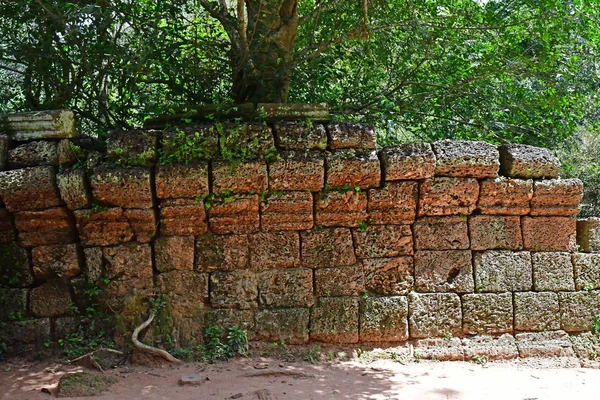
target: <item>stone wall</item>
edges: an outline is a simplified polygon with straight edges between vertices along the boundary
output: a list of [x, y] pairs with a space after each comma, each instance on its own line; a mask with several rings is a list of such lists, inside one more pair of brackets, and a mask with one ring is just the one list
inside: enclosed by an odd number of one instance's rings
[[174, 130], [112, 133], [106, 145], [89, 138], [55, 134], [40, 141], [8, 132], [0, 137], [0, 231], [1, 341], [12, 346], [58, 339], [76, 324], [77, 308], [85, 309], [92, 287], [97, 291], [94, 305], [110, 315], [138, 312], [134, 319], [143, 318], [139, 300], [161, 294], [170, 311], [170, 333], [181, 346], [199, 339], [206, 324], [241, 325], [252, 340], [304, 343], [312, 340], [330, 343], [397, 342], [412, 340], [425, 353], [432, 347], [438, 359], [474, 356], [485, 341], [500, 359], [537, 352], [530, 341], [539, 340], [560, 352], [567, 333], [591, 331], [594, 315], [600, 314], [600, 219], [576, 220], [583, 187], [578, 179], [558, 179], [560, 164], [549, 150], [520, 145], [495, 146], [482, 142], [448, 141], [376, 149], [375, 129], [366, 125], [290, 123], [271, 124], [203, 125]]

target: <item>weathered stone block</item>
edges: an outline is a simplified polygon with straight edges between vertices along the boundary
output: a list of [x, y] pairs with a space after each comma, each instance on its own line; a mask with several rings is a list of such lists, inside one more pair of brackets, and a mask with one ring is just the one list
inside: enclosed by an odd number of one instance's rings
[[319, 192], [324, 186], [324, 158], [322, 153], [316, 151], [310, 152], [290, 151], [281, 153], [280, 159], [269, 162], [269, 190], [275, 191], [282, 190], [303, 190], [313, 192]]
[[8, 114], [2, 116], [1, 121], [4, 130], [9, 132], [12, 139], [16, 141], [25, 141], [43, 139], [54, 139], [71, 138], [77, 135], [76, 125], [73, 111], [67, 110], [53, 110], [51, 111], [36, 111]]
[[373, 226], [368, 226], [364, 229], [354, 229], [353, 234], [355, 246], [355, 253], [357, 257], [362, 258], [394, 257], [404, 255], [412, 255], [413, 251], [413, 239], [410, 225], [375, 225]]
[[471, 254], [470, 250], [448, 250], [446, 251], [416, 251], [414, 258], [415, 280], [415, 290], [422, 292], [449, 292], [464, 293], [473, 292], [474, 288], [473, 274]]
[[368, 192], [368, 208], [369, 220], [371, 224], [410, 224], [414, 222], [416, 214], [416, 209], [418, 194], [418, 182], [389, 182], [381, 189], [370, 189]]
[[85, 262], [84, 266], [85, 276], [87, 281], [97, 282], [100, 278], [104, 272], [104, 263], [103, 252], [101, 247], [94, 247], [90, 248], [83, 249]]
[[504, 177], [500, 177], [495, 179], [484, 180], [480, 182], [481, 189], [477, 207], [483, 214], [502, 215], [525, 215], [529, 213], [530, 209], [530, 201], [533, 195], [533, 180], [526, 180], [512, 179]]
[[12, 212], [31, 210], [40, 210], [59, 206], [63, 203], [60, 198], [58, 190], [55, 184], [55, 171], [53, 167], [49, 166], [41, 166], [8, 171], [0, 172], [0, 197], [4, 202], [8, 210]]
[[581, 250], [587, 252], [600, 252], [600, 218], [594, 217], [589, 218], [577, 221], [577, 245], [580, 246]]
[[208, 274], [189, 271], [169, 271], [171, 272], [162, 273], [157, 276], [157, 286], [161, 294], [165, 296], [168, 304], [171, 308], [173, 314], [179, 317], [193, 317], [201, 315], [204, 308], [204, 304], [208, 301], [209, 295], [208, 278]]
[[598, 354], [600, 354], [600, 340], [598, 340], [598, 335], [591, 332], [584, 332], [577, 335], [571, 335], [569, 338], [572, 343], [573, 349], [581, 363], [581, 367], [599, 369], [600, 365], [600, 361], [598, 358]]
[[268, 309], [256, 311], [256, 335], [258, 340], [273, 342], [285, 341], [285, 343], [294, 345], [307, 343], [309, 339], [309, 335], [308, 331], [310, 320], [310, 313], [308, 309], [304, 308], [292, 308], [288, 309]]
[[11, 150], [8, 151], [8, 164], [11, 169], [15, 169], [27, 167], [31, 167], [43, 165], [58, 166], [58, 160], [57, 143], [48, 141], [36, 141], [20, 145]]
[[406, 180], [419, 180], [433, 178], [434, 176], [436, 162], [435, 155], [430, 144], [426, 143], [415, 143], [413, 144], [405, 144], [397, 146], [384, 148], [381, 152], [381, 160], [383, 165], [384, 177], [385, 181]]
[[305, 230], [312, 229], [313, 225], [313, 198], [311, 192], [284, 192], [282, 193], [273, 193], [263, 200], [260, 205], [261, 225], [262, 229], [266, 231], [291, 230]]
[[125, 209], [124, 214], [135, 236], [135, 240], [139, 242], [146, 243], [151, 242], [155, 235], [158, 223], [156, 217], [154, 209]]
[[58, 163], [60, 167], [67, 168], [72, 167], [78, 160], [78, 155], [74, 148], [70, 139], [63, 139], [58, 142], [57, 146], [58, 158]]
[[472, 360], [476, 357], [481, 357], [485, 356], [488, 361], [516, 359], [519, 355], [515, 339], [511, 334], [504, 334], [498, 337], [495, 337], [484, 335], [467, 338], [462, 339], [463, 347], [466, 360]]
[[71, 293], [69, 286], [61, 280], [52, 280], [54, 281], [49, 281], [31, 290], [30, 295], [30, 312], [34, 315], [40, 317], [54, 317], [66, 314], [69, 312], [69, 306], [72, 302]]
[[527, 217], [522, 217], [521, 222], [525, 249], [533, 251], [576, 251], [576, 220], [568, 217]]
[[428, 360], [441, 361], [465, 361], [464, 352], [460, 338], [447, 337], [442, 338], [434, 338], [420, 339], [413, 341], [415, 358]]
[[74, 241], [76, 237], [76, 232], [66, 208], [53, 208], [42, 211], [25, 211], [15, 213], [15, 225], [19, 232], [19, 239], [24, 247], [29, 247], [70, 243]]
[[250, 267], [253, 271], [258, 272], [273, 268], [292, 267], [300, 264], [300, 241], [298, 232], [290, 232], [283, 231], [279, 232], [263, 232], [254, 234], [249, 236], [250, 252]]
[[256, 340], [255, 329], [255, 311], [250, 309], [214, 309], [205, 315], [207, 324], [219, 326], [225, 329], [232, 327], [237, 327], [246, 331], [249, 340]]
[[520, 358], [527, 358], [534, 357], [539, 358], [562, 357], [573, 357], [575, 356], [569, 336], [563, 331], [547, 331], [549, 332], [527, 333], [520, 333], [515, 335]]
[[479, 185], [476, 179], [469, 178], [437, 177], [433, 179], [428, 179], [423, 182], [420, 187], [419, 202], [419, 216], [435, 216], [465, 214], [469, 214], [475, 209], [479, 193]]
[[329, 144], [331, 149], [345, 149], [349, 148], [356, 149], [375, 149], [376, 145], [376, 131], [373, 125], [349, 123], [342, 123], [340, 124], [331, 124], [327, 125], [327, 130], [329, 137]]
[[8, 244], [0, 245], [0, 286], [17, 287], [27, 287], [33, 284], [35, 279], [32, 271], [31, 264], [27, 251], [15, 242]]
[[319, 298], [317, 304], [311, 310], [310, 339], [330, 343], [357, 343], [359, 340], [359, 302], [357, 298], [332, 297]]
[[160, 155], [160, 162], [162, 165], [181, 162], [186, 163], [193, 163], [201, 160], [205, 161], [213, 158], [219, 154], [219, 136], [215, 125], [201, 124], [199, 125], [191, 125], [177, 128], [171, 131], [163, 131], [160, 136], [160, 142], [161, 146]]
[[208, 174], [209, 170], [207, 162], [197, 162], [192, 164], [180, 164], [158, 165], [156, 171], [156, 191], [157, 197], [161, 199], [170, 198], [193, 198], [209, 194], [209, 178]]
[[51, 325], [50, 318], [41, 318], [23, 321], [16, 321], [7, 323], [3, 329], [2, 336], [2, 341], [11, 347], [8, 349], [10, 353], [13, 349], [21, 351], [24, 345], [26, 350], [34, 350], [27, 345], [35, 345], [37, 348], [42, 349], [45, 343], [51, 340]]
[[83, 169], [74, 169], [72, 170], [66, 170], [59, 172], [56, 176], [58, 188], [62, 199], [70, 210], [75, 210], [87, 208], [89, 207], [91, 202], [89, 186], [86, 179], [85, 172]]
[[6, 208], [0, 208], [0, 244], [5, 244], [13, 242], [16, 238], [15, 228], [10, 214]]
[[568, 332], [589, 331], [593, 325], [594, 316], [600, 314], [600, 291], [586, 291], [582, 292], [563, 292], [559, 293], [561, 329]]
[[226, 308], [253, 309], [257, 307], [258, 291], [257, 280], [255, 274], [249, 271], [233, 271], [229, 272], [221, 271], [217, 271], [210, 274], [210, 301], [212, 306], [216, 308]]
[[407, 340], [409, 336], [408, 331], [408, 301], [406, 296], [394, 296], [392, 297], [369, 297], [364, 300], [361, 305], [360, 316], [360, 340], [363, 342], [398, 342]]
[[521, 222], [519, 216], [474, 215], [469, 218], [469, 227], [472, 250], [487, 250], [496, 249], [519, 250], [523, 248], [523, 242], [521, 230]]
[[[0, 288], [0, 303], [3, 305], [0, 308], [0, 321], [2, 322], [21, 319], [27, 315], [27, 311], [28, 289], [16, 289]], [[0, 340], [4, 339], [2, 334], [0, 334]]]
[[80, 274], [81, 270], [80, 263], [80, 258], [77, 245], [72, 244], [68, 245], [42, 246], [32, 248], [32, 254], [33, 270], [37, 279], [42, 280], [49, 280], [57, 278], [66, 279], [74, 277]]
[[585, 290], [600, 289], [600, 253], [592, 253], [588, 254], [584, 253], [575, 253], [573, 256], [575, 286], [577, 290]]
[[548, 252], [531, 253], [533, 268], [534, 290], [539, 291], [575, 291], [574, 278], [574, 270], [570, 253]]
[[513, 306], [512, 293], [504, 293], [500, 294], [466, 294], [462, 297], [463, 315], [463, 332], [466, 334], [499, 334], [513, 331]]
[[474, 254], [475, 287], [477, 292], [499, 292], [530, 291], [533, 285], [532, 276], [532, 267], [531, 256], [529, 252], [495, 251], [480, 252]]
[[269, 153], [274, 146], [274, 140], [271, 128], [261, 123], [251, 123], [247, 124], [228, 124], [224, 125], [222, 130], [220, 130], [219, 143], [221, 149], [226, 149], [230, 152], [233, 159], [242, 159], [246, 160], [262, 158]]
[[275, 142], [279, 148], [287, 150], [326, 150], [327, 146], [327, 133], [323, 124], [315, 124], [309, 127], [305, 124], [294, 122], [275, 122], [274, 127]]
[[149, 169], [143, 168], [133, 168], [129, 169], [110, 167], [96, 167], [90, 178], [91, 185], [94, 198], [103, 204], [120, 207], [127, 208], [147, 209], [153, 206], [151, 183], [151, 174]]
[[364, 273], [365, 279], [365, 290], [372, 294], [391, 295], [405, 295], [412, 290], [414, 283], [414, 278], [413, 257], [397, 257], [395, 258], [389, 258], [369, 259], [363, 260]]
[[73, 212], [75, 216], [82, 246], [106, 246], [113, 245], [130, 241], [134, 235], [122, 209], [120, 208], [111, 208], [107, 210], [77, 210]]
[[342, 228], [331, 229], [317, 230], [301, 232], [300, 236], [301, 240], [302, 262], [305, 266], [313, 268], [318, 268], [334, 266], [349, 266], [356, 263], [351, 230]]
[[244, 269], [248, 266], [250, 257], [249, 252], [249, 243], [247, 235], [209, 235], [199, 236], [196, 241], [195, 254], [195, 270], [203, 272], [212, 272], [216, 270], [230, 271]]
[[500, 166], [498, 149], [492, 145], [485, 142], [477, 141], [459, 141], [444, 140], [433, 143], [433, 150], [436, 156], [436, 165], [435, 172], [436, 176], [466, 177], [483, 178], [492, 178], [496, 177]]
[[[323, 103], [312, 103], [307, 104], [299, 103], [256, 103], [256, 109], [264, 120], [277, 122], [282, 121], [299, 121], [295, 123], [307, 125], [312, 123], [314, 121], [330, 121], [330, 116], [328, 106]], [[254, 105], [250, 104], [251, 108]]]
[[335, 191], [316, 194], [316, 224], [328, 227], [335, 226], [358, 227], [358, 223], [368, 219], [367, 208], [367, 198], [366, 193], [362, 192], [348, 191], [344, 193]]
[[551, 292], [543, 292], [539, 293], [531, 292], [525, 292], [521, 293], [514, 293], [514, 329], [518, 331], [547, 331], [560, 329], [560, 320], [556, 315], [560, 315], [558, 294]]
[[242, 163], [232, 163], [225, 161], [216, 160], [212, 162], [212, 180], [214, 193], [223, 193], [229, 191], [236, 193], [260, 193], [264, 191], [268, 188], [268, 183], [267, 166], [266, 161], [262, 160]]
[[156, 269], [162, 273], [177, 270], [194, 270], [194, 236], [164, 236], [155, 240], [154, 245]]
[[[140, 303], [140, 299], [147, 298], [156, 293], [154, 286], [153, 276], [145, 276], [141, 278], [127, 278], [112, 280], [104, 287], [98, 297], [98, 302], [100, 306], [106, 312], [116, 313], [126, 312], [132, 307], [139, 313], [140, 306], [144, 311], [144, 305]], [[134, 328], [130, 327], [131, 331]]]
[[149, 245], [132, 243], [127, 244], [103, 248], [103, 255], [106, 262], [105, 269], [106, 277], [112, 281], [119, 280], [127, 281], [131, 279], [152, 278], [153, 274], [152, 256], [152, 252]]
[[305, 307], [309, 307], [314, 304], [313, 290], [313, 273], [311, 269], [287, 269], [283, 270], [273, 270], [261, 273], [258, 277], [259, 304], [261, 307], [272, 308]]
[[348, 267], [319, 268], [315, 270], [315, 275], [316, 295], [321, 297], [342, 296], [358, 296], [363, 294], [365, 290], [364, 276], [362, 264]]
[[132, 131], [113, 131], [109, 133], [109, 137], [107, 141], [107, 156], [110, 161], [116, 165], [127, 167], [132, 167], [136, 166], [145, 167], [149, 167], [153, 166], [156, 160], [157, 139], [158, 131], [143, 131], [136, 130]]
[[415, 249], [420, 250], [440, 250], [463, 249], [469, 249], [469, 237], [468, 232], [467, 219], [459, 216], [451, 216], [449, 217], [424, 217], [416, 221], [414, 225]]
[[245, 234], [257, 232], [260, 227], [259, 206], [258, 195], [235, 195], [231, 201], [212, 204], [208, 211], [209, 217], [210, 228], [213, 233], [222, 234], [234, 233], [239, 234]]
[[0, 134], [0, 171], [5, 169], [7, 167], [8, 157], [8, 150], [9, 140], [8, 136], [4, 134]]
[[423, 338], [440, 337], [446, 335], [453, 335], [460, 334], [461, 330], [462, 317], [461, 304], [459, 296], [452, 293], [424, 294], [410, 293], [408, 297], [409, 301], [409, 329], [411, 338]]
[[575, 216], [580, 212], [579, 204], [583, 197], [583, 182], [578, 179], [555, 179], [534, 182], [534, 190], [531, 202], [531, 207], [530, 216], [563, 216], [570, 217]]
[[499, 147], [501, 170], [502, 174], [509, 177], [538, 179], [543, 178], [556, 178], [560, 171], [561, 165], [558, 159], [552, 153], [549, 149], [535, 147], [527, 145], [515, 144], [506, 144]]
[[208, 224], [205, 210], [205, 206], [202, 202], [198, 202], [192, 199], [168, 199], [160, 201], [160, 223], [159, 230], [162, 235], [177, 235], [181, 236], [192, 235], [204, 235], [208, 230]]
[[376, 151], [361, 153], [355, 153], [354, 150], [342, 150], [329, 155], [326, 160], [326, 167], [327, 185], [332, 188], [344, 188], [344, 187], [365, 189], [379, 187], [381, 179], [381, 171], [380, 164]]

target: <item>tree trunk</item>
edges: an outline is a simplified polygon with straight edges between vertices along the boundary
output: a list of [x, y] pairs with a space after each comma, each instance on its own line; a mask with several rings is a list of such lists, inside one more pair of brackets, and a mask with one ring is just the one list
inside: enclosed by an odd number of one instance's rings
[[245, 0], [247, 15], [247, 23], [245, 31], [247, 39], [247, 48], [237, 51], [233, 48], [234, 54], [232, 58], [233, 70], [233, 89], [234, 97], [237, 103], [251, 102], [256, 103], [287, 103], [289, 87], [293, 72], [293, 54], [297, 36], [298, 20], [298, 0]]

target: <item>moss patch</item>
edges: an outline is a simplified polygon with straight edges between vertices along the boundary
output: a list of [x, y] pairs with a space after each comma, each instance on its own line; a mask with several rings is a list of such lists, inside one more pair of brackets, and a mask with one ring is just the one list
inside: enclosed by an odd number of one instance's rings
[[116, 378], [108, 376], [95, 375], [84, 372], [79, 373], [63, 375], [59, 381], [57, 393], [57, 397], [61, 398], [72, 397], [88, 397], [100, 395], [116, 382]]

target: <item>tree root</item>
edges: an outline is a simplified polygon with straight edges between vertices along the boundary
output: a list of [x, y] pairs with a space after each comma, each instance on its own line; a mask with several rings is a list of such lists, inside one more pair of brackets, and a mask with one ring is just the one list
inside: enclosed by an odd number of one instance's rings
[[135, 329], [132, 334], [132, 341], [135, 347], [139, 350], [143, 352], [149, 353], [160, 356], [167, 361], [175, 363], [182, 363], [182, 361], [168, 353], [167, 351], [150, 346], [142, 343], [138, 340], [138, 336], [141, 331], [148, 327], [155, 317], [155, 313], [151, 309], [148, 319]]
[[91, 352], [85, 354], [72, 360], [66, 361], [71, 364], [75, 364], [83, 366], [90, 369], [96, 369], [101, 372], [104, 372], [104, 370], [100, 364], [99, 364], [94, 357], [96, 353], [103, 352], [112, 353], [116, 355], [123, 355], [123, 353], [117, 350], [103, 347], [95, 350]]

